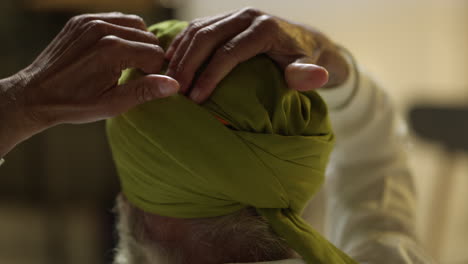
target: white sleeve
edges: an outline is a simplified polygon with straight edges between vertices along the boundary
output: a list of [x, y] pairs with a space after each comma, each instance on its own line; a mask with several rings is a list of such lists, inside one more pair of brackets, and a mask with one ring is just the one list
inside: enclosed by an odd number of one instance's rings
[[4, 159], [2, 158], [0, 158], [0, 166], [2, 166], [4, 162]]
[[325, 187], [326, 204], [325, 233], [328, 239], [360, 263], [385, 264], [401, 264], [434, 263], [420, 249], [415, 239], [414, 228], [416, 197], [413, 179], [407, 164], [405, 127], [400, 117], [396, 114], [392, 104], [385, 92], [365, 73], [358, 70], [351, 56], [344, 52], [351, 70], [350, 78], [341, 86], [319, 92], [329, 105], [331, 121], [336, 135], [337, 142], [327, 172]]

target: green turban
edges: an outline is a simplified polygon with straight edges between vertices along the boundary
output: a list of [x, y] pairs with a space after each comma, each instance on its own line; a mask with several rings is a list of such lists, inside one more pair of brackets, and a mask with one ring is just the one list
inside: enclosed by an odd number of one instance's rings
[[[227, 215], [250, 206], [255, 207], [260, 215], [264, 216], [277, 234], [282, 238], [309, 263], [356, 263], [315, 231], [300, 216], [307, 202], [318, 190], [324, 179], [324, 173], [333, 144], [334, 138], [329, 122], [326, 104], [316, 92], [300, 92], [288, 89], [281, 70], [265, 55], [260, 55], [239, 65], [222, 81], [209, 99], [202, 105], [197, 105], [181, 94], [143, 104], [107, 122], [107, 133], [120, 179], [123, 192], [130, 203], [144, 211], [174, 218], [200, 218]], [[150, 31], [156, 34], [163, 48], [167, 47], [174, 36], [187, 26], [185, 22], [167, 21], [150, 27]], [[142, 75], [137, 71], [128, 69], [121, 78], [122, 83]], [[227, 121], [229, 125], [222, 124], [219, 119]]]

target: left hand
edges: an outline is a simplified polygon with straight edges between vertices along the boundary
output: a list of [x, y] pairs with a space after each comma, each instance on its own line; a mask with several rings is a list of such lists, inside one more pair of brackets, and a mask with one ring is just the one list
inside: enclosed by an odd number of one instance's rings
[[[247, 8], [242, 10], [218, 16], [194, 20], [183, 32], [176, 37], [166, 52], [166, 58], [170, 60], [167, 74], [177, 80], [180, 84], [182, 94], [188, 94], [193, 101], [200, 103], [207, 99], [220, 81], [238, 64], [261, 53], [265, 53], [275, 61], [285, 72], [285, 77], [289, 87], [296, 90], [303, 91], [319, 88], [325, 85], [330, 79], [331, 85], [338, 84], [346, 79], [347, 71], [346, 64], [333, 43], [321, 33], [301, 25], [292, 23], [251, 8]], [[207, 62], [207, 67], [199, 76], [190, 91], [195, 74], [204, 62]]]

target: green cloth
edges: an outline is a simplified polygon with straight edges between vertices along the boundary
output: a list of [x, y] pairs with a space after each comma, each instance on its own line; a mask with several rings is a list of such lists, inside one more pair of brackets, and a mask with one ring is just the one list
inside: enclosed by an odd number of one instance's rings
[[[300, 216], [308, 200], [316, 193], [324, 179], [324, 173], [333, 144], [334, 138], [329, 122], [326, 105], [316, 92], [302, 93], [288, 89], [281, 70], [265, 55], [260, 55], [237, 66], [219, 85], [207, 102], [199, 106], [181, 94], [143, 104], [107, 122], [108, 136], [124, 194], [132, 204], [147, 212], [175, 218], [197, 218], [227, 215], [249, 206], [255, 207], [260, 215], [265, 217], [275, 231], [297, 252], [309, 263], [356, 263], [309, 226]], [[188, 25], [184, 22], [167, 21], [150, 27], [160, 40], [161, 46], [166, 49], [172, 38]], [[140, 72], [128, 69], [121, 78], [121, 83], [142, 76]], [[219, 122], [218, 117], [230, 122], [230, 128]]]

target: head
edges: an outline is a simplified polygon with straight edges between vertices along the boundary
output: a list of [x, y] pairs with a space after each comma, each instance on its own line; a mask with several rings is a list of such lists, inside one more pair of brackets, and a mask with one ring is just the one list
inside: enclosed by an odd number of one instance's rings
[[[223, 79], [211, 96], [203, 105], [197, 105], [181, 94], [143, 104], [107, 122], [108, 137], [124, 194], [119, 198], [117, 209], [120, 218], [118, 229], [121, 238], [115, 263], [174, 263], [207, 264], [253, 262], [284, 259], [293, 256], [292, 248], [309, 262], [334, 263], [343, 256], [303, 220], [300, 215], [307, 202], [318, 189], [322, 182], [327, 161], [334, 139], [328, 120], [326, 105], [316, 92], [300, 93], [287, 88], [282, 71], [265, 55], [260, 55], [239, 65]], [[149, 28], [157, 33], [161, 43], [166, 43], [185, 26], [179, 22], [167, 21]], [[143, 73], [133, 70], [124, 72], [121, 82], [137, 78]], [[228, 122], [229, 126], [219, 121], [219, 117]]]
[[265, 219], [257, 214], [255, 209], [251, 207], [246, 208], [225, 216], [205, 218], [187, 219], [167, 217], [145, 212], [130, 204], [122, 194], [117, 197], [115, 211], [118, 220], [117, 229], [119, 240], [116, 252], [114, 264], [218, 264], [269, 261], [287, 259], [295, 256], [294, 250], [290, 249], [284, 240], [275, 233]]

